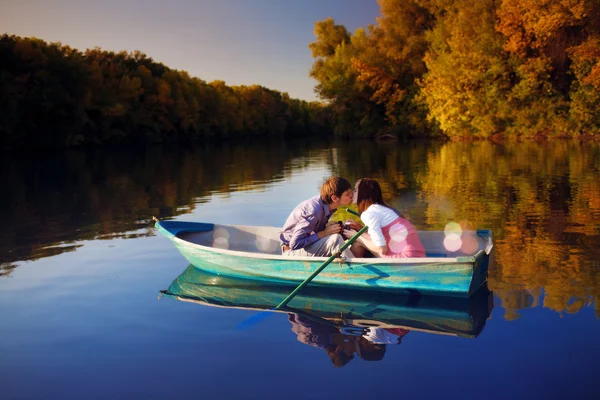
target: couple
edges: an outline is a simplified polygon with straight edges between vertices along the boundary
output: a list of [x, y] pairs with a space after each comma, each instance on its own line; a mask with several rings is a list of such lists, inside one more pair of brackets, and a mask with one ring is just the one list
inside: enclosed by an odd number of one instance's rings
[[368, 233], [363, 233], [349, 249], [345, 249], [340, 255], [345, 258], [363, 257], [367, 251], [378, 257], [425, 257], [424, 248], [413, 225], [383, 201], [380, 185], [375, 180], [368, 178], [359, 179], [353, 189], [350, 183], [342, 177], [329, 177], [321, 187], [320, 194], [299, 204], [286, 220], [280, 237], [283, 255], [292, 256], [330, 256], [336, 253], [344, 243], [342, 233], [347, 237], [352, 237], [360, 227], [358, 223], [348, 220], [352, 229], [345, 229], [336, 222], [329, 222], [329, 219], [338, 207], [356, 203], [363, 223], [368, 226]]

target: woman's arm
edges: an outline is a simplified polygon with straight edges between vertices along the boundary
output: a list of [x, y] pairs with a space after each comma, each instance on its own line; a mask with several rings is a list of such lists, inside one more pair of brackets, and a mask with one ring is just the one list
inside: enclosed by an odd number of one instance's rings
[[364, 235], [362, 242], [367, 249], [377, 256], [382, 258], [382, 255], [387, 253], [387, 244], [381, 228], [380, 218], [377, 213], [373, 211], [371, 207], [361, 214], [361, 219], [368, 227], [368, 235]]

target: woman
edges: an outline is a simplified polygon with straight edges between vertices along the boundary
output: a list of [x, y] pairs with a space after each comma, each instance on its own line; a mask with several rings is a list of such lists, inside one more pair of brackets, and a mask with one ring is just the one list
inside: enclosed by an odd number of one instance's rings
[[[425, 250], [413, 225], [406, 219], [400, 215], [383, 200], [381, 188], [377, 181], [369, 178], [364, 178], [357, 181], [354, 194], [354, 201], [358, 206], [360, 217], [363, 223], [368, 226], [368, 233], [363, 233], [357, 240], [351, 252], [360, 257], [365, 252], [365, 248], [378, 257], [401, 258], [425, 257]], [[355, 230], [350, 230], [350, 234], [355, 234]]]

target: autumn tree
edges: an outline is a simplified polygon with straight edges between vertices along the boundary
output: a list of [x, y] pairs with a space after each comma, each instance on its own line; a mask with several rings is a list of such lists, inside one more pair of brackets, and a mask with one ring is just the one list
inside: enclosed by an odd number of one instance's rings
[[[598, 132], [597, 118], [598, 112], [591, 109], [596, 100], [596, 92], [586, 79], [597, 62], [593, 49], [598, 43], [600, 4], [595, 0], [583, 0], [567, 1], [559, 0], [529, 1], [504, 0], [498, 11], [499, 20], [497, 28], [506, 38], [505, 51], [516, 58], [514, 69], [515, 81], [509, 96], [510, 104], [514, 111], [514, 123], [508, 132], [514, 134], [524, 130], [534, 134], [542, 133], [571, 136], [578, 133], [572, 130], [577, 129], [581, 132]], [[588, 119], [581, 115], [583, 110], [589, 110], [595, 117]], [[572, 98], [574, 103], [570, 104]]]
[[366, 30], [361, 28], [350, 36], [343, 26], [336, 25], [332, 19], [318, 22], [315, 27], [316, 41], [309, 45], [316, 59], [309, 74], [319, 82], [315, 90], [319, 96], [329, 102], [336, 116], [335, 129], [338, 136], [376, 136], [383, 133], [415, 134], [418, 128], [424, 128], [425, 112], [413, 101], [417, 91], [414, 79], [425, 70], [421, 58], [426, 45], [423, 35], [431, 16], [414, 2], [403, 2], [391, 0], [381, 0], [382, 16], [379, 20], [379, 26], [369, 26]]
[[429, 109], [429, 119], [437, 121], [445, 134], [452, 137], [488, 137], [496, 133], [503, 133], [509, 123], [511, 109], [505, 100], [511, 87], [509, 58], [503, 52], [503, 38], [495, 29], [496, 21], [496, 2], [489, 0], [474, 2], [463, 0], [437, 1], [430, 11], [435, 14], [436, 26], [426, 35], [430, 46], [423, 59], [427, 68], [422, 80], [420, 96]]
[[360, 52], [352, 60], [352, 65], [357, 74], [357, 79], [366, 85], [373, 91], [370, 101], [383, 106], [385, 110], [385, 119], [392, 132], [415, 136], [427, 135], [434, 127], [426, 122], [427, 111], [416, 99], [419, 89], [416, 82], [427, 71], [423, 58], [428, 45], [425, 34], [434, 24], [434, 15], [418, 1], [378, 0], [381, 10], [381, 15], [377, 20], [377, 25], [370, 26], [367, 36], [362, 32]]

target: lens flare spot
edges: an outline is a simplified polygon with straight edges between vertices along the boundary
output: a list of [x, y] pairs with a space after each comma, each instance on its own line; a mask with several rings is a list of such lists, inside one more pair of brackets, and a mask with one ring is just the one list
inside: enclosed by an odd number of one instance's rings
[[228, 249], [229, 247], [229, 241], [227, 238], [223, 237], [216, 237], [213, 242], [213, 247], [223, 249]]
[[459, 234], [453, 233], [449, 234], [448, 233], [443, 242], [444, 246], [448, 251], [453, 252], [454, 252], [460, 249], [462, 245], [462, 240]]
[[258, 238], [257, 236], [255, 243], [258, 250], [262, 252], [270, 253], [274, 251], [275, 250], [277, 246], [277, 242], [268, 238], [259, 236]]
[[452, 234], [456, 234], [460, 237], [462, 233], [462, 229], [460, 225], [458, 223], [454, 222], [449, 222], [445, 227], [444, 231], [446, 236], [448, 236]]
[[227, 240], [229, 240], [230, 236], [228, 231], [226, 229], [222, 228], [218, 228], [214, 230], [213, 236], [215, 239], [216, 240], [218, 238], [223, 238]]
[[479, 246], [478, 241], [476, 237], [472, 235], [469, 235], [462, 238], [462, 240], [461, 251], [465, 253], [465, 254], [469, 254], [471, 255], [476, 253], [478, 249]]
[[399, 241], [397, 241], [393, 239], [392, 238], [388, 244], [389, 249], [394, 253], [401, 253], [405, 248], [407, 244], [405, 240]]
[[391, 239], [397, 242], [404, 242], [408, 235], [408, 231], [406, 227], [402, 224], [396, 224], [391, 227], [389, 232]]

